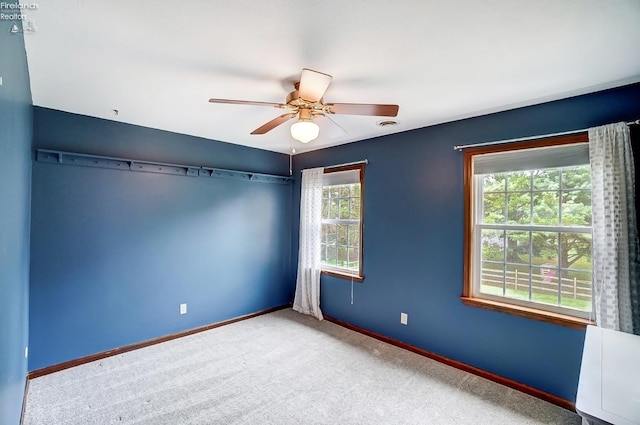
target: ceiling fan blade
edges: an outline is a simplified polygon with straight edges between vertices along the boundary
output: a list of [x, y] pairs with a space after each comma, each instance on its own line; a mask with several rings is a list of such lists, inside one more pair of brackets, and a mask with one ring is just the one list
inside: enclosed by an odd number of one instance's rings
[[330, 75], [304, 68], [302, 72], [298, 89], [298, 94], [300, 98], [312, 102], [317, 102], [321, 100], [328, 87], [333, 77]]
[[336, 114], [357, 115], [382, 116], [394, 117], [398, 115], [399, 106], [390, 104], [361, 104], [339, 103], [325, 104], [330, 113]]
[[327, 136], [332, 139], [337, 138], [346, 134], [346, 130], [328, 116], [324, 114], [318, 114], [314, 116], [314, 120], [320, 125], [321, 132]]
[[210, 104], [211, 103], [234, 104], [243, 105], [266, 106], [281, 108], [285, 108], [287, 105], [279, 103], [264, 102], [256, 101], [232, 100], [230, 99], [220, 99], [213, 98], [209, 99]]
[[260, 134], [264, 134], [276, 127], [280, 125], [288, 120], [297, 116], [297, 112], [293, 112], [295, 113], [290, 113], [284, 114], [266, 123], [249, 134], [255, 135]]

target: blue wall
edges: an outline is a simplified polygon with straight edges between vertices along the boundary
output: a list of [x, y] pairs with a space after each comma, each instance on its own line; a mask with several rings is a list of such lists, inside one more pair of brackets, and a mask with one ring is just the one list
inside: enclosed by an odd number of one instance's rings
[[[289, 278], [292, 186], [206, 177], [177, 176], [33, 162], [30, 338], [31, 350], [29, 369], [33, 370], [95, 353], [285, 304], [292, 299], [293, 284]], [[34, 147], [190, 165], [198, 165], [288, 175], [288, 156], [224, 143], [35, 107], [34, 118]], [[179, 316], [179, 303], [188, 303], [188, 314]]]
[[[363, 263], [365, 280], [354, 287], [354, 305], [350, 304], [350, 282], [326, 276], [322, 278], [321, 308], [327, 315], [517, 381], [570, 400], [575, 401], [584, 335], [581, 331], [463, 305], [459, 298], [462, 292], [463, 264], [463, 154], [453, 150], [453, 146], [573, 130], [620, 121], [640, 118], [640, 84], [622, 88], [445, 124], [294, 156], [295, 193], [292, 241], [293, 275], [297, 261], [298, 219], [301, 169], [369, 159], [365, 172], [364, 237]], [[400, 312], [409, 313], [408, 326], [400, 325]]]
[[28, 338], [28, 291], [29, 269], [29, 213], [31, 161], [32, 117], [31, 97], [23, 36], [9, 33], [10, 21], [0, 21], [0, 75], [3, 79], [3, 84], [0, 88], [0, 424], [17, 425], [20, 418], [27, 366], [27, 361], [24, 354]]

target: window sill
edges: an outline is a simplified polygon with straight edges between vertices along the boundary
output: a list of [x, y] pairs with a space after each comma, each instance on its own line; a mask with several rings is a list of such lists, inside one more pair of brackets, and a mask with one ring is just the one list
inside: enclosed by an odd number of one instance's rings
[[590, 320], [532, 308], [519, 306], [495, 301], [462, 296], [461, 301], [468, 306], [481, 308], [505, 313], [527, 318], [557, 325], [583, 330], [585, 330], [587, 325], [593, 325], [596, 323]]
[[355, 282], [363, 282], [364, 278], [364, 276], [362, 276], [351, 274], [345, 272], [341, 272], [330, 270], [322, 270], [321, 274], [323, 275], [340, 278], [348, 280], [352, 280]]

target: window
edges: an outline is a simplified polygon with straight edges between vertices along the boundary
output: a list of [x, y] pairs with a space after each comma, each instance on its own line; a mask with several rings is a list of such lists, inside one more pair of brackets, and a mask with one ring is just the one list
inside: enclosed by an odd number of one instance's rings
[[323, 185], [322, 223], [321, 258], [323, 273], [356, 280], [362, 282], [362, 209], [364, 164], [325, 169]]
[[465, 194], [466, 198], [465, 219], [465, 281], [462, 299], [466, 304], [483, 307], [568, 326], [583, 327], [589, 320], [592, 304], [591, 179], [589, 162], [587, 136], [580, 135], [541, 141], [471, 149], [465, 150]]

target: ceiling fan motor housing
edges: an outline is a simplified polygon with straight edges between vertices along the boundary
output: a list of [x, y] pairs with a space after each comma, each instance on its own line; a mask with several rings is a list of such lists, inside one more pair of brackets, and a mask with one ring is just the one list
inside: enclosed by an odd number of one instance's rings
[[300, 91], [296, 90], [291, 92], [287, 95], [286, 104], [294, 108], [301, 108], [322, 110], [323, 104], [323, 100], [321, 99], [315, 102], [304, 99], [299, 96], [299, 92]]

